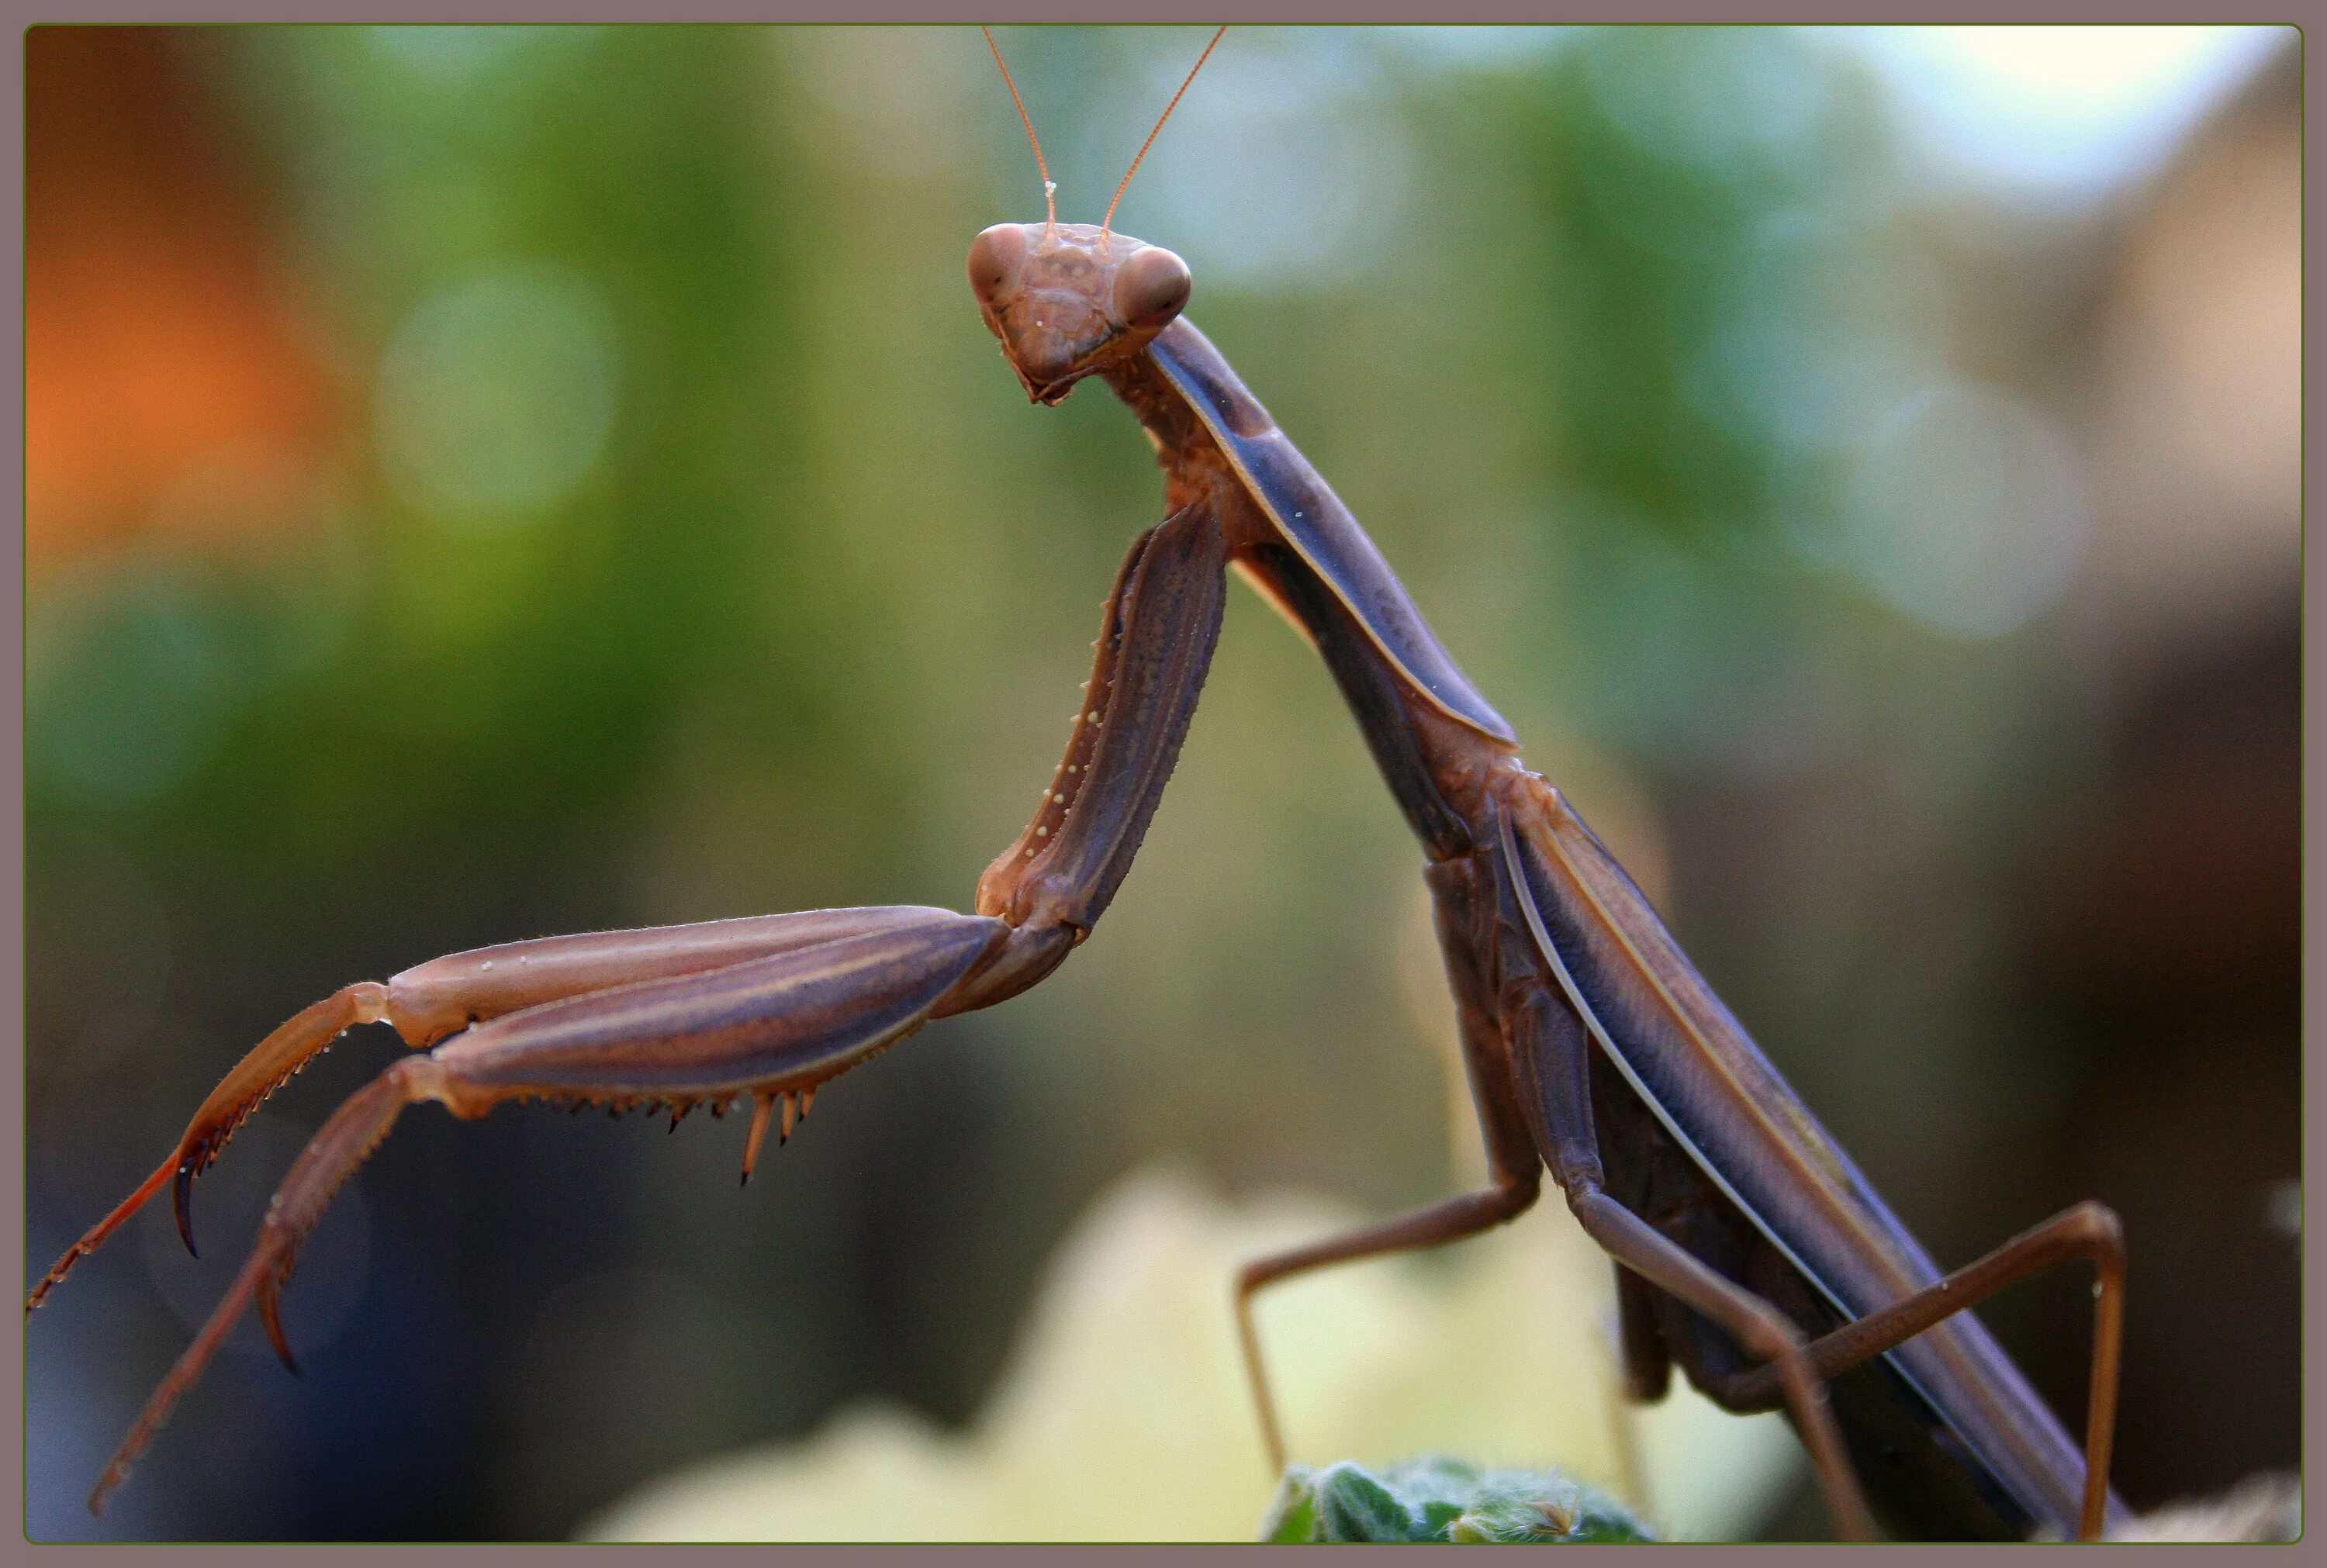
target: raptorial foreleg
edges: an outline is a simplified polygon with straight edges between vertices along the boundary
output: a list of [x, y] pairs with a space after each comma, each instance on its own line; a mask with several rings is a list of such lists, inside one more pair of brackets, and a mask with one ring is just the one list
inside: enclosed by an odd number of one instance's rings
[[270, 1205], [254, 1251], [204, 1327], [150, 1398], [90, 1496], [94, 1513], [248, 1307], [255, 1303], [276, 1353], [296, 1371], [276, 1302], [298, 1247], [337, 1191], [411, 1105], [434, 1098], [462, 1117], [478, 1117], [503, 1100], [541, 1097], [628, 1106], [755, 1099], [759, 1113], [747, 1163], [778, 1098], [801, 1096], [919, 1029], [940, 1001], [996, 957], [1012, 934], [1001, 921], [929, 909], [910, 920], [876, 919], [857, 934], [713, 970], [624, 985], [521, 1009], [470, 1029], [424, 1056], [400, 1060], [344, 1102], [301, 1153]]
[[173, 1153], [133, 1192], [66, 1251], [26, 1297], [28, 1313], [72, 1270], [174, 1178], [173, 1197], [177, 1227], [190, 1252], [194, 1250], [191, 1217], [192, 1182], [216, 1159], [242, 1123], [275, 1091], [356, 1023], [387, 1022], [411, 1046], [423, 1049], [471, 1024], [550, 1001], [715, 968], [855, 935], [902, 926], [952, 912], [916, 905], [807, 911], [678, 926], [592, 933], [510, 943], [447, 956], [404, 971], [387, 983], [365, 982], [348, 986], [296, 1014], [248, 1053], [197, 1109]]

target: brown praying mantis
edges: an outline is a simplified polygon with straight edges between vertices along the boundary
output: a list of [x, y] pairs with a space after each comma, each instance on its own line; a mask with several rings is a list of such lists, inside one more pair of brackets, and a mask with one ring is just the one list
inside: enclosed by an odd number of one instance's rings
[[[1235, 1282], [1234, 1308], [1266, 1449], [1281, 1468], [1285, 1450], [1250, 1309], [1263, 1286], [1325, 1265], [1447, 1243], [1507, 1222], [1536, 1202], [1547, 1170], [1581, 1226], [1615, 1261], [1627, 1389], [1657, 1398], [1675, 1366], [1731, 1410], [1784, 1409], [1802, 1437], [1839, 1530], [1947, 1536], [2095, 1535], [2123, 1511], [2107, 1486], [2123, 1316], [2123, 1242], [2113, 1213], [2081, 1203], [1943, 1276], [1701, 979], [1644, 896], [1559, 792], [1520, 763], [1516, 734], [1448, 658], [1364, 531], [1183, 312], [1192, 279], [1175, 254], [1098, 226], [1059, 222], [1053, 201], [1043, 222], [995, 225], [974, 240], [967, 274], [984, 319], [1032, 401], [1052, 406], [1096, 375], [1132, 409], [1165, 469], [1165, 518], [1134, 540], [1107, 600], [1085, 703], [1033, 821], [979, 879], [973, 915], [920, 906], [840, 909], [524, 941], [458, 954], [337, 991], [256, 1046], [199, 1107], [174, 1152], [33, 1286], [26, 1311], [165, 1186], [190, 1248], [192, 1186], [266, 1097], [354, 1023], [387, 1022], [415, 1050], [339, 1106], [284, 1178], [249, 1259], [126, 1435], [89, 1498], [95, 1510], [251, 1305], [286, 1365], [292, 1359], [277, 1302], [298, 1247], [335, 1193], [411, 1106], [433, 1099], [464, 1119], [525, 1098], [670, 1111], [751, 1103], [746, 1177], [771, 1127], [786, 1138], [821, 1086], [939, 1018], [1000, 1003], [1045, 978], [1088, 937], [1123, 882], [1177, 760], [1219, 634], [1230, 568], [1288, 620], [1325, 661], [1418, 840], [1491, 1177], [1485, 1188], [1247, 1265]], [[2082, 1451], [1967, 1309], [2005, 1285], [2079, 1258], [2098, 1270], [2089, 1401]]]

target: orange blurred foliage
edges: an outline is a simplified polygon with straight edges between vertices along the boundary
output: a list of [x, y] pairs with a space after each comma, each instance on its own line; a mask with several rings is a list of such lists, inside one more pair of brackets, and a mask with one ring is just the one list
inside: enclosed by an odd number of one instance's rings
[[283, 502], [314, 465], [339, 421], [341, 393], [303, 343], [263, 220], [258, 191], [219, 117], [205, 105], [186, 54], [200, 37], [170, 28], [39, 26], [27, 32], [26, 381], [26, 570], [34, 580], [61, 564], [159, 532], [211, 542], [271, 531], [300, 513]]

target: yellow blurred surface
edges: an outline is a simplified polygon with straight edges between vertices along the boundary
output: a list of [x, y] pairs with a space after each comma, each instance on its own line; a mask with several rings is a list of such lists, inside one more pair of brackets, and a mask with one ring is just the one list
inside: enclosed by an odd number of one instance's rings
[[[985, 1408], [958, 1433], [885, 1403], [851, 1405], [801, 1442], [731, 1453], [655, 1479], [585, 1525], [582, 1538], [604, 1540], [1250, 1541], [1273, 1492], [1235, 1343], [1227, 1283], [1239, 1262], [1358, 1223], [1357, 1212], [1322, 1199], [1276, 1194], [1229, 1205], [1183, 1171], [1165, 1166], [1132, 1174], [1099, 1198], [1053, 1257], [1007, 1367]], [[1800, 1448], [1780, 1416], [1730, 1417], [1683, 1386], [1658, 1407], [1628, 1407], [1616, 1383], [1609, 1265], [1552, 1197], [1509, 1228], [1438, 1256], [1374, 1261], [1288, 1282], [1261, 1297], [1259, 1326], [1294, 1463], [1386, 1462], [1421, 1451], [1444, 1451], [1483, 1464], [1557, 1467], [1644, 1507], [1664, 1538], [1732, 1538], [1764, 1513], [1800, 1465]]]

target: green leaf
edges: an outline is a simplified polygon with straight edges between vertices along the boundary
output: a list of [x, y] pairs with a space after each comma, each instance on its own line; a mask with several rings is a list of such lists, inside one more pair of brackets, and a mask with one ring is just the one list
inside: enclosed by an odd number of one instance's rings
[[1314, 1507], [1323, 1540], [1330, 1542], [1411, 1542], [1430, 1539], [1423, 1521], [1386, 1486], [1355, 1463], [1345, 1461], [1329, 1468], [1317, 1478]]
[[1269, 1544], [1300, 1544], [1318, 1540], [1311, 1472], [1307, 1467], [1287, 1466], [1262, 1526], [1260, 1541]]
[[1484, 1470], [1451, 1456], [1424, 1455], [1372, 1471], [1349, 1461], [1322, 1469], [1289, 1466], [1260, 1532], [1266, 1542], [1602, 1543], [1652, 1540], [1645, 1526], [1620, 1504], [1558, 1470]]

